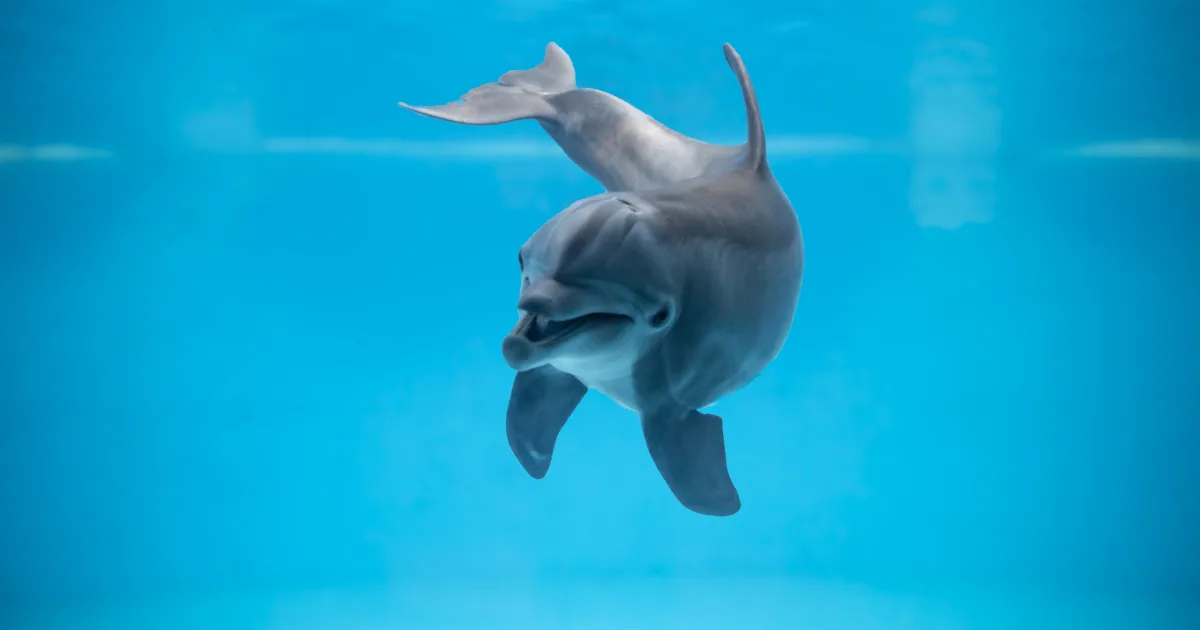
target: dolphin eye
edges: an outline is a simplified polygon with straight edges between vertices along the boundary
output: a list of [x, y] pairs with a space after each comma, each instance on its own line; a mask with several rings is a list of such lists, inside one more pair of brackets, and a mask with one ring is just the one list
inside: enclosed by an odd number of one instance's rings
[[524, 269], [524, 265], [523, 254], [519, 250], [518, 255], [518, 262], [520, 270], [523, 271]]
[[670, 305], [665, 305], [651, 316], [650, 321], [651, 326], [655, 328], [660, 328], [667, 324], [670, 318], [671, 313], [671, 309]]

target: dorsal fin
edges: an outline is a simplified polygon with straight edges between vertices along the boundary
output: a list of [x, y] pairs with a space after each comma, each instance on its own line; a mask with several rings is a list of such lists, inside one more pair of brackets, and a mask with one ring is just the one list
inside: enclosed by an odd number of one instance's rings
[[747, 138], [745, 158], [745, 167], [757, 171], [763, 169], [766, 164], [766, 157], [765, 138], [760, 110], [753, 86], [741, 57], [730, 44], [726, 43], [723, 48], [727, 62], [737, 77], [741, 87], [745, 104], [747, 120]]

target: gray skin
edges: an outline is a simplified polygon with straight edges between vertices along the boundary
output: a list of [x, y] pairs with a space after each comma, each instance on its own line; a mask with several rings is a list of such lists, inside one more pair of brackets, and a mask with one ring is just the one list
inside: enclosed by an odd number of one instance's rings
[[[777, 356], [791, 327], [801, 285], [803, 246], [797, 215], [767, 166], [762, 122], [754, 90], [739, 55], [726, 43], [724, 52], [741, 85], [748, 119], [748, 141], [740, 147], [718, 147], [680, 136], [618, 99], [600, 92], [576, 89], [567, 55], [551, 43], [544, 63], [531, 70], [506, 73], [500, 83], [478, 87], [449, 109], [413, 108], [421, 113], [466, 124], [495, 124], [512, 120], [514, 103], [546, 105], [533, 114], [571, 157], [610, 191], [575, 202], [543, 225], [519, 250], [522, 284], [518, 304], [520, 321], [502, 342], [503, 357], [516, 372], [507, 415], [507, 438], [517, 459], [534, 479], [546, 475], [559, 432], [589, 389], [597, 390], [639, 415], [649, 452], [667, 485], [682, 505], [700, 514], [723, 516], [735, 514], [742, 504], [727, 467], [721, 417], [698, 411], [749, 383]], [[541, 93], [480, 98], [504, 84], [540, 84]], [[605, 106], [563, 109], [561, 98], [570, 94]]]
[[608, 192], [649, 189], [703, 175], [714, 175], [735, 169], [744, 159], [745, 146], [724, 146], [707, 143], [678, 133], [621, 99], [604, 91], [576, 87], [574, 66], [564, 50], [552, 42], [547, 45], [543, 61], [533, 69], [508, 71], [496, 82], [488, 83], [472, 89], [455, 102], [437, 106], [416, 106], [400, 102], [399, 106], [425, 116], [466, 125], [493, 125], [522, 120], [535, 120], [577, 165], [599, 182]]

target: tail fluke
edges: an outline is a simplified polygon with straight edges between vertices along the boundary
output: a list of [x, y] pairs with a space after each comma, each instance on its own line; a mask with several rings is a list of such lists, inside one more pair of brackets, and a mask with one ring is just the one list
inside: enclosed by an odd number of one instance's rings
[[502, 75], [499, 81], [501, 84], [519, 87], [545, 95], [555, 94], [575, 89], [575, 71], [571, 60], [564, 50], [552, 41], [546, 46], [544, 60], [537, 66], [528, 70], [513, 70]]
[[457, 101], [438, 106], [415, 106], [400, 102], [400, 106], [419, 114], [446, 121], [470, 125], [492, 125], [527, 119], [553, 120], [556, 112], [546, 97], [576, 89], [574, 66], [564, 50], [552, 42], [547, 45], [543, 61], [533, 68], [526, 70], [514, 70], [504, 73], [497, 82], [488, 83], [470, 90]]

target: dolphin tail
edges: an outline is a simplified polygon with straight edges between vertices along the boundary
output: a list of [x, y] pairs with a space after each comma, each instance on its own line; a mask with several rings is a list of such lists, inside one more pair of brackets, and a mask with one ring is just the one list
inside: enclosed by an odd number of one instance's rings
[[745, 66], [740, 56], [730, 44], [725, 43], [723, 49], [727, 62], [736, 75], [742, 90], [746, 111], [748, 131], [748, 136], [744, 158], [747, 168], [757, 171], [762, 169], [766, 164], [766, 156], [765, 137], [761, 115], [755, 91]]
[[400, 101], [399, 106], [425, 116], [465, 125], [492, 125], [527, 119], [553, 120], [557, 112], [547, 99], [554, 95], [576, 89], [575, 72], [570, 58], [562, 48], [552, 42], [546, 46], [544, 60], [532, 69], [510, 71], [503, 74], [497, 82], [487, 83], [471, 90], [461, 97], [459, 101], [437, 106], [413, 106]]

